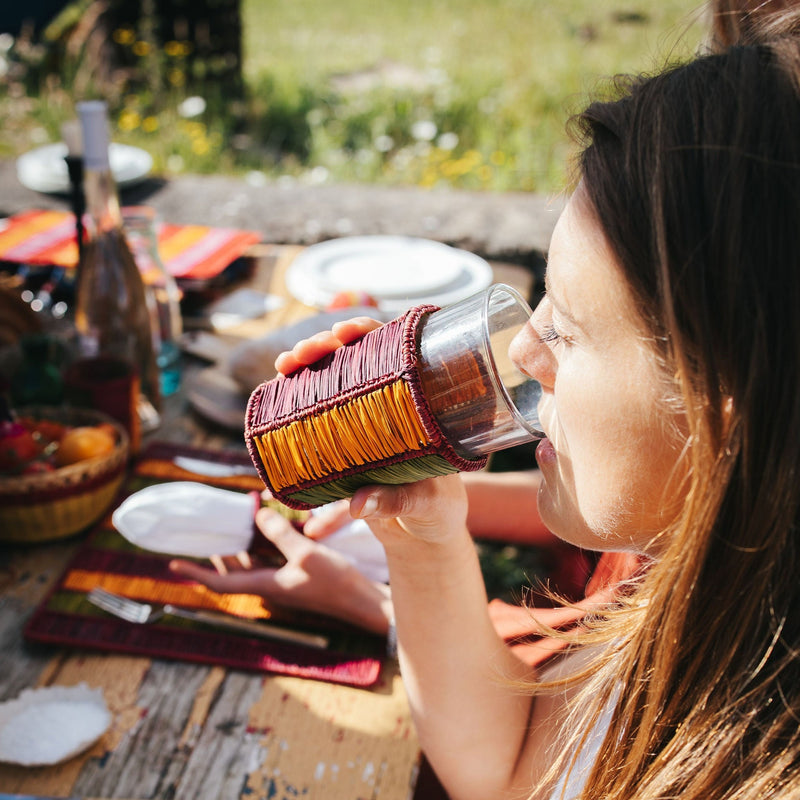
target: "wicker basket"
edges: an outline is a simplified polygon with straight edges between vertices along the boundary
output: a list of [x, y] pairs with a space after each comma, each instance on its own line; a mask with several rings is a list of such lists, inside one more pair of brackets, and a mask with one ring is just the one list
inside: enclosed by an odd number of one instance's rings
[[118, 443], [110, 454], [81, 461], [49, 472], [0, 478], [0, 541], [26, 543], [50, 541], [70, 536], [83, 530], [96, 521], [109, 509], [125, 477], [129, 450], [129, 440], [124, 428], [110, 418], [100, 413], [81, 409], [32, 407], [20, 409], [20, 416], [51, 420], [72, 426], [106, 423], [113, 425], [117, 433]]

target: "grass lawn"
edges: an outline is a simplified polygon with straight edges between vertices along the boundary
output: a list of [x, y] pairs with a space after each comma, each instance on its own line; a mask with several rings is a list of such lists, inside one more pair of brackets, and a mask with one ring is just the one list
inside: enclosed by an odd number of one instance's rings
[[[450, 132], [449, 123], [460, 138], [460, 153], [474, 151], [472, 168], [464, 175], [431, 174], [422, 167], [426, 159], [413, 159], [418, 169], [406, 168], [408, 182], [431, 183], [444, 178], [480, 189], [480, 167], [491, 168], [491, 188], [551, 189], [563, 180], [562, 168], [569, 146], [564, 133], [565, 120], [604, 79], [619, 72], [651, 71], [671, 59], [685, 59], [699, 47], [708, 25], [703, 3], [693, 0], [627, 0], [408, 0], [402, 3], [376, 3], [369, 0], [342, 0], [336, 3], [320, 3], [316, 0], [243, 0], [245, 71], [252, 86], [266, 73], [285, 85], [335, 86], [368, 95], [386, 92], [386, 83], [417, 87], [417, 119], [435, 121], [437, 135]], [[379, 139], [386, 124], [377, 110], [370, 126], [374, 141]], [[427, 166], [436, 166], [436, 159], [428, 155]], [[448, 161], [439, 153], [439, 167]]]
[[134, 28], [112, 32], [113, 40], [130, 48], [130, 63], [140, 59], [143, 74], [154, 62], [169, 80], [161, 90], [141, 83], [98, 90], [83, 78], [92, 72], [67, 58], [59, 74], [37, 75], [23, 52], [0, 41], [0, 65], [7, 73], [0, 81], [0, 156], [13, 157], [35, 145], [60, 139], [60, 124], [74, 115], [74, 101], [95, 91], [109, 100], [114, 140], [142, 147], [154, 156], [156, 172], [168, 175], [183, 172], [250, 174], [255, 181], [279, 178], [309, 182], [353, 181], [484, 190], [560, 191], [571, 146], [565, 132], [566, 119], [613, 74], [653, 70], [669, 61], [687, 59], [701, 44], [708, 26], [702, 0], [408, 0], [382, 4], [371, 0], [241, 0], [246, 97], [232, 99], [223, 87], [191, 82], [180, 54], [191, 51], [192, 42], [168, 42], [156, 53]]

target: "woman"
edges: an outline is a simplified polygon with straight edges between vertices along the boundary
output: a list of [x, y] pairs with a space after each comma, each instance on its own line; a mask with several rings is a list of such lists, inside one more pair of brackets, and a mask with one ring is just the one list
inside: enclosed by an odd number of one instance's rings
[[[466, 492], [458, 475], [397, 487], [363, 487], [351, 501], [351, 514], [367, 520], [387, 552], [404, 680], [423, 748], [451, 797], [744, 798], [800, 796], [800, 590], [797, 532], [800, 510], [800, 57], [798, 14], [774, 24], [768, 43], [737, 47], [632, 83], [617, 101], [592, 104], [578, 121], [586, 142], [577, 187], [554, 233], [547, 273], [547, 295], [512, 348], [517, 364], [543, 384], [542, 419], [547, 435], [536, 453], [542, 476], [538, 505], [544, 523], [558, 536], [587, 548], [638, 553], [652, 563], [624, 596], [589, 620], [583, 641], [533, 682], [492, 626], [475, 553], [468, 533]], [[323, 350], [337, 343], [331, 335], [313, 344]], [[302, 347], [286, 360], [305, 361]]]

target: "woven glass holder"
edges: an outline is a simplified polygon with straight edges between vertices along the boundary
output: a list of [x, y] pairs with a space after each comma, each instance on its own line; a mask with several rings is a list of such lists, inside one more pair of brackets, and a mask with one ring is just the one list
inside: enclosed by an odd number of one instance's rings
[[[495, 346], [505, 351], [514, 327], [525, 323], [531, 311], [516, 291], [500, 284], [445, 310], [431, 305], [420, 305], [300, 371], [262, 383], [250, 395], [245, 418], [245, 439], [254, 465], [271, 494], [290, 508], [307, 509], [350, 496], [362, 485], [407, 483], [455, 472], [479, 470], [486, 465], [488, 453], [535, 437], [535, 430], [517, 409], [519, 392], [516, 380], [508, 381], [492, 351]], [[525, 396], [525, 408], [535, 408], [539, 396]], [[517, 372], [520, 386], [539, 386]]]
[[307, 509], [352, 495], [361, 485], [405, 483], [454, 472], [482, 469], [487, 457], [464, 458], [445, 439], [422, 392], [417, 366], [417, 329], [426, 315], [438, 309], [434, 306], [419, 306], [293, 375], [264, 382], [250, 396], [245, 417], [245, 436], [248, 450], [263, 481], [275, 498], [292, 508]]

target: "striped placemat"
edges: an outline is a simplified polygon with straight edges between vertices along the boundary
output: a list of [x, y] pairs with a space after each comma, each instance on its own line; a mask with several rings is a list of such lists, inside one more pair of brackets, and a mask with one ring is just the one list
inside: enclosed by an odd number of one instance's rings
[[[267, 608], [258, 596], [242, 594], [218, 594], [201, 585], [175, 577], [168, 569], [169, 556], [142, 550], [127, 542], [111, 525], [110, 515], [89, 533], [84, 543], [27, 624], [24, 632], [27, 639], [67, 647], [95, 649], [220, 665], [232, 668], [298, 676], [362, 687], [372, 686], [379, 678], [384, 646], [380, 638], [320, 616]], [[220, 610], [250, 619], [271, 619], [295, 628], [324, 633], [332, 640], [329, 649], [319, 650], [281, 641], [255, 638], [213, 629], [181, 619], [165, 617], [156, 624], [136, 625], [119, 620], [94, 607], [85, 596], [95, 585], [144, 602], [174, 604], [192, 608]], [[230, 463], [248, 463], [247, 455], [225, 455], [190, 447], [154, 444], [138, 459], [124, 494], [167, 480], [187, 480], [187, 473], [171, 461], [177, 454]], [[252, 491], [259, 478], [245, 475], [220, 478], [201, 478], [201, 482], [229, 489]]]
[[[195, 225], [179, 225], [162, 223], [158, 229], [159, 252], [168, 271], [177, 279], [208, 280], [218, 275], [235, 260], [246, 253], [247, 249], [261, 240], [260, 234], [246, 230]], [[75, 231], [75, 218], [72, 213], [54, 210], [29, 210], [0, 221], [0, 260], [33, 265], [49, 265], [70, 268], [77, 265], [78, 253]]]

